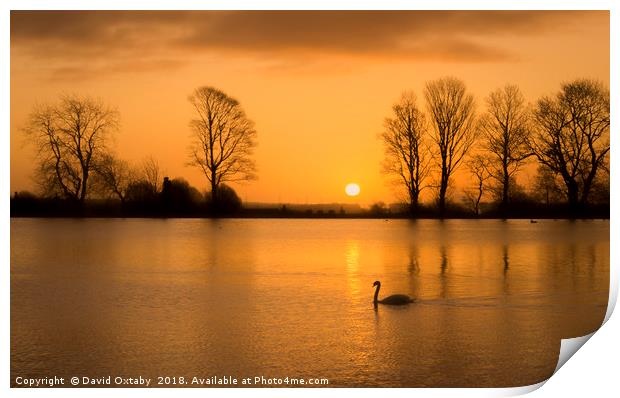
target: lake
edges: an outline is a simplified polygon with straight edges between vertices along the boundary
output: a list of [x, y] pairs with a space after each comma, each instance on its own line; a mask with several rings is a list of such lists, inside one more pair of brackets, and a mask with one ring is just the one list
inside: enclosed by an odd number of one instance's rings
[[[556, 366], [561, 338], [579, 337], [600, 327], [607, 307], [609, 280], [609, 221], [519, 220], [431, 220], [143, 219], [11, 219], [11, 385], [17, 377], [116, 377], [208, 377], [327, 378], [330, 386], [443, 387], [501, 387], [533, 384], [549, 377]], [[417, 297], [417, 303], [404, 307], [372, 306], [375, 279], [382, 282], [380, 297], [400, 293]]]

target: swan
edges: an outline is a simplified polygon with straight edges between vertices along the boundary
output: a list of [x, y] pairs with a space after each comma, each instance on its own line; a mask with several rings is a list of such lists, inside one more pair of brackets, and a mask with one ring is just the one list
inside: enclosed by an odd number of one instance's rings
[[414, 302], [414, 300], [408, 296], [401, 294], [397, 294], [386, 297], [381, 300], [378, 300], [378, 296], [381, 285], [381, 281], [376, 281], [373, 283], [373, 287], [376, 286], [373, 303], [376, 305], [378, 304], [391, 305], [405, 305]]

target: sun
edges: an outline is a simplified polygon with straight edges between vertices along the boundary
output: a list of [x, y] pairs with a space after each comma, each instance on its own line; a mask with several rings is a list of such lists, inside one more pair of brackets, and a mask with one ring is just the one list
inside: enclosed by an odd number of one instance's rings
[[349, 196], [354, 197], [359, 195], [360, 191], [360, 186], [356, 183], [350, 183], [346, 185], [345, 190], [346, 194]]

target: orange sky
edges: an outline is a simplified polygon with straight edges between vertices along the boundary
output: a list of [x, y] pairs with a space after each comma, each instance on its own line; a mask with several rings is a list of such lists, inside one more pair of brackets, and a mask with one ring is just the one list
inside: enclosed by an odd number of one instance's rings
[[[56, 100], [61, 93], [77, 93], [97, 97], [119, 109], [122, 125], [113, 144], [119, 156], [134, 163], [153, 155], [170, 177], [183, 176], [202, 191], [208, 182], [198, 169], [187, 166], [192, 110], [187, 97], [197, 86], [214, 85], [239, 101], [256, 125], [259, 145], [255, 154], [259, 180], [235, 187], [243, 200], [267, 202], [338, 202], [367, 204], [380, 200], [390, 203], [399, 197], [380, 172], [384, 149], [377, 137], [383, 128], [383, 121], [403, 90], [415, 90], [422, 107], [424, 82], [451, 74], [465, 81], [482, 111], [486, 94], [507, 83], [517, 83], [530, 101], [557, 91], [561, 82], [582, 77], [598, 79], [609, 86], [609, 13], [605, 11], [405, 12], [99, 12], [11, 12], [11, 191], [36, 190], [32, 181], [34, 150], [19, 132], [34, 104]], [[343, 191], [347, 182], [358, 182], [363, 190], [358, 198], [348, 198]], [[463, 169], [454, 181], [461, 187], [468, 183]]]

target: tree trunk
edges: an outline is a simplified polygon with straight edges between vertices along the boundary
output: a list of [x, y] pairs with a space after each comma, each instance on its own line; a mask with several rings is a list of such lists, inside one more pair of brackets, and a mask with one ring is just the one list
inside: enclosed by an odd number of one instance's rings
[[448, 180], [449, 178], [447, 166], [447, 161], [446, 157], [442, 155], [442, 161], [441, 176], [438, 205], [439, 209], [440, 216], [443, 216], [445, 212], [446, 202], [446, 196], [448, 184]]
[[445, 213], [446, 201], [447, 183], [447, 179], [442, 178], [439, 194], [439, 212], [442, 217]]
[[[409, 169], [410, 187], [409, 191], [410, 201], [410, 208], [409, 210], [411, 215], [415, 214], [418, 208], [419, 196], [419, 176], [414, 174], [414, 169], [410, 164]], [[417, 164], [416, 169], [419, 173], [419, 164]], [[410, 158], [412, 155], [410, 152]]]
[[567, 189], [569, 209], [572, 214], [576, 214], [579, 209], [579, 202], [578, 193], [579, 195], [578, 184], [573, 180], [568, 180], [567, 183]]
[[501, 205], [503, 210], [506, 210], [508, 206], [509, 196], [509, 185], [510, 185], [508, 169], [507, 164], [503, 164], [503, 184], [502, 201]]
[[410, 192], [410, 209], [409, 209], [411, 214], [415, 214], [418, 209], [419, 201], [419, 192], [413, 190], [411, 191]]
[[80, 191], [79, 202], [82, 203], [85, 201], [86, 193], [87, 195], [87, 184], [88, 178], [89, 176], [87, 171], [84, 171], [83, 174], [81, 190]]
[[218, 191], [218, 187], [215, 170], [211, 170], [211, 200], [213, 209], [217, 209], [218, 208], [219, 198]]
[[581, 201], [580, 199], [581, 204], [585, 206], [587, 204], [587, 200], [589, 195], [595, 178], [598, 170], [598, 164], [594, 162], [591, 169], [583, 183], [582, 193], [581, 196]]
[[476, 215], [479, 216], [480, 212], [480, 204], [483, 193], [483, 185], [481, 180], [478, 187], [478, 195], [476, 199], [475, 208]]

